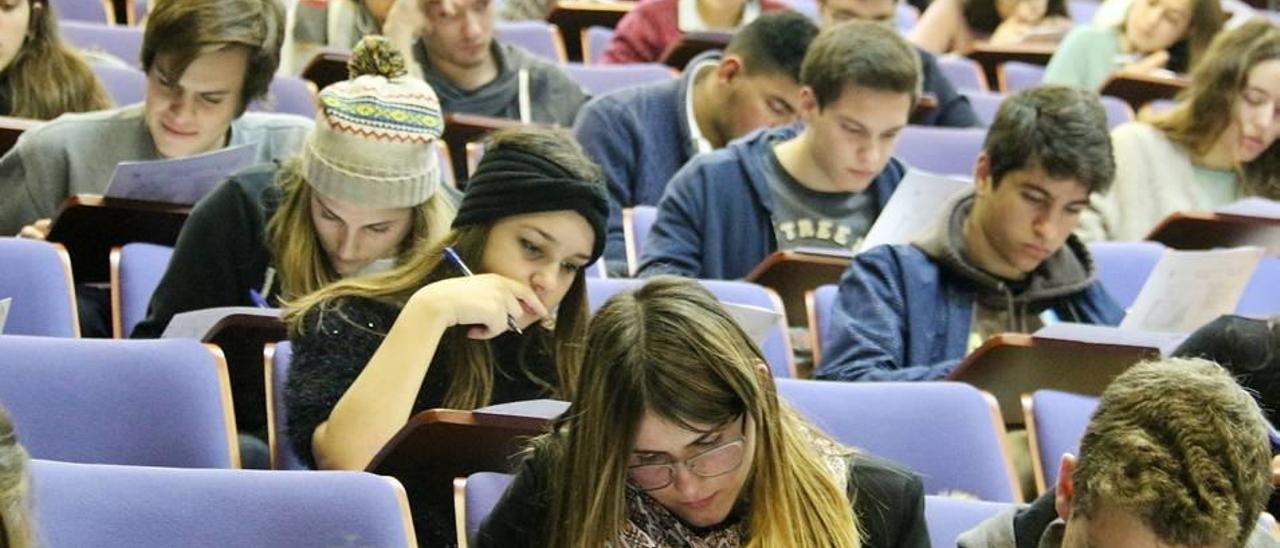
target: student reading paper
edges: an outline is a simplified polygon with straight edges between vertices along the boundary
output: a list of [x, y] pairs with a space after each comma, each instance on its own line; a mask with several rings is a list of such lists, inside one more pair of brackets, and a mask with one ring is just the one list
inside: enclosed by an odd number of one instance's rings
[[[362, 470], [414, 413], [434, 408], [471, 409], [489, 404], [553, 396], [569, 398], [577, 377], [587, 319], [585, 269], [603, 254], [608, 208], [602, 175], [565, 131], [545, 129], [496, 131], [486, 145], [486, 152], [469, 181], [451, 231], [440, 242], [391, 271], [373, 276], [340, 281], [292, 303], [287, 313], [295, 354], [285, 393], [289, 436], [300, 458], [318, 468]], [[453, 539], [452, 509], [414, 508], [419, 535], [429, 547]], [[454, 248], [461, 261], [458, 265], [444, 259], [445, 245]], [[463, 276], [463, 263], [477, 275]]]
[[615, 295], [594, 315], [587, 338], [580, 382], [570, 408], [555, 422], [550, 433], [534, 440], [513, 484], [480, 529], [479, 547], [670, 547], [909, 548], [929, 546], [921, 480], [906, 469], [834, 442], [781, 401], [760, 350], [706, 290], [692, 280], [659, 276], [634, 291]]
[[265, 96], [276, 68], [283, 27], [281, 8], [275, 0], [159, 0], [148, 17], [142, 48], [142, 63], [148, 77], [144, 103], [101, 112], [67, 115], [23, 134], [13, 149], [0, 158], [0, 233], [43, 239], [48, 232], [48, 219], [67, 196], [80, 193], [101, 194], [116, 164], [122, 161], [184, 157], [232, 145], [253, 143], [260, 162], [280, 160], [295, 154], [312, 122], [297, 116], [244, 112], [249, 103]]
[[1096, 280], [1094, 265], [1084, 245], [1071, 234], [1091, 192], [1107, 187], [1114, 171], [1104, 109], [1092, 93], [1058, 86], [1027, 89], [1003, 101], [974, 167], [975, 190], [953, 202], [930, 231], [909, 245], [880, 246], [858, 254], [842, 277], [817, 377], [838, 380], [934, 380], [943, 378], [969, 353], [989, 337], [1002, 332], [1032, 333], [1044, 322], [1043, 314], [1065, 321], [1116, 325], [1124, 314]]
[[386, 269], [426, 252], [432, 242], [445, 236], [455, 208], [442, 188], [435, 144], [445, 127], [435, 92], [421, 80], [406, 76], [403, 56], [383, 37], [368, 37], [357, 46], [350, 63], [353, 79], [328, 86], [321, 93], [316, 123], [301, 154], [279, 166], [269, 163], [240, 173], [225, 182], [195, 208], [183, 228], [168, 267], [151, 300], [147, 318], [136, 326], [132, 337], [159, 337], [174, 314], [214, 307], [256, 305], [250, 294], [255, 291], [268, 301], [277, 303], [305, 296], [334, 281], [371, 270]]

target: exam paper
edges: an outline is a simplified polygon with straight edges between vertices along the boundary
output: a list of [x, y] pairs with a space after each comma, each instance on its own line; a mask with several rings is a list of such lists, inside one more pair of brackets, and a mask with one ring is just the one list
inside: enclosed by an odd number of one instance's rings
[[1265, 252], [1261, 247], [1242, 247], [1238, 248], [1204, 251], [1166, 250], [1150, 275], [1120, 327], [1130, 329], [1170, 332], [1190, 332], [1220, 316], [1234, 311], [1249, 280]]
[[218, 184], [237, 171], [252, 165], [255, 158], [255, 145], [244, 144], [190, 157], [150, 161], [130, 161], [117, 164], [105, 193], [106, 197], [140, 200], [186, 205], [194, 204], [210, 192]]
[[280, 316], [281, 310], [277, 308], [266, 308], [242, 306], [232, 306], [228, 307], [218, 307], [185, 312], [174, 315], [160, 337], [165, 338], [190, 338], [203, 340], [209, 330], [225, 317], [236, 315], [246, 315], [276, 318]]
[[908, 244], [925, 229], [937, 222], [945, 207], [953, 197], [975, 186], [970, 182], [930, 173], [911, 168], [901, 181], [862, 241], [859, 251], [867, 250], [879, 245]]

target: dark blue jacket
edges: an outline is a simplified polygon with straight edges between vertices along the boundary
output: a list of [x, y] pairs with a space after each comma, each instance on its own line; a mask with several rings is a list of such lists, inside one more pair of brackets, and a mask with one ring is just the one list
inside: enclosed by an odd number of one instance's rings
[[958, 92], [950, 81], [941, 70], [934, 55], [920, 48], [916, 48], [921, 64], [923, 92], [933, 95], [937, 102], [937, 108], [921, 116], [912, 116], [911, 123], [917, 125], [955, 127], [975, 127], [983, 125], [966, 97]]
[[[773, 198], [765, 167], [773, 141], [794, 138], [801, 126], [793, 125], [779, 128], [758, 130], [722, 149], [696, 156], [673, 177], [659, 205], [656, 221], [645, 243], [638, 275], [645, 276], [667, 273], [703, 279], [741, 279], [777, 248], [772, 221]], [[882, 209], [907, 169], [896, 159], [892, 159], [866, 190], [875, 193], [877, 207]]]
[[1031, 274], [1030, 288], [1015, 296], [1001, 283], [968, 265], [954, 243], [948, 250], [927, 252], [923, 247], [939, 248], [938, 240], [955, 242], [961, 238], [959, 225], [967, 211], [952, 214], [954, 222], [933, 228], [934, 236], [922, 243], [876, 247], [858, 254], [842, 277], [837, 300], [832, 309], [816, 376], [822, 379], [884, 381], [939, 380], [951, 372], [967, 354], [975, 302], [984, 295], [1003, 294], [995, 300], [1005, 302], [1022, 316], [1051, 308], [1061, 321], [1117, 326], [1125, 314], [1096, 280], [1092, 262], [1084, 245], [1072, 236], [1059, 251]]
[[[575, 122], [574, 135], [589, 157], [603, 168], [607, 180], [610, 199], [610, 214], [605, 258], [612, 263], [622, 263], [626, 261], [620, 209], [641, 205], [657, 205], [669, 180], [696, 152], [687, 120], [686, 97], [695, 71], [685, 71], [681, 78], [636, 86], [600, 96], [587, 103], [579, 113]], [[719, 52], [707, 52], [690, 61], [690, 66], [720, 57]]]

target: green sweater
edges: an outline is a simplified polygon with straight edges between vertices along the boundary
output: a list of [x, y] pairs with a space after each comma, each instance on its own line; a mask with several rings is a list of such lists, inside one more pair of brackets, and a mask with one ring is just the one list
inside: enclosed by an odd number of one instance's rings
[[1043, 84], [1060, 84], [1095, 91], [1099, 89], [1111, 73], [1118, 68], [1117, 58], [1121, 54], [1119, 29], [1115, 27], [1084, 26], [1073, 29], [1065, 38], [1052, 57], [1046, 68]]

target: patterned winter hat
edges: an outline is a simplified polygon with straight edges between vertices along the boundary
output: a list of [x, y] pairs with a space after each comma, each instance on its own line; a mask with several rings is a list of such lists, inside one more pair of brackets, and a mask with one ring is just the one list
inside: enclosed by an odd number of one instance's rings
[[349, 64], [351, 79], [328, 86], [320, 94], [320, 103], [315, 127], [307, 139], [302, 156], [304, 175], [309, 184], [321, 194], [361, 207], [378, 208], [412, 207], [425, 202], [438, 190], [440, 175], [436, 144], [445, 127], [438, 99], [431, 87], [421, 80], [407, 76], [402, 55], [382, 36], [367, 36], [356, 46]]

